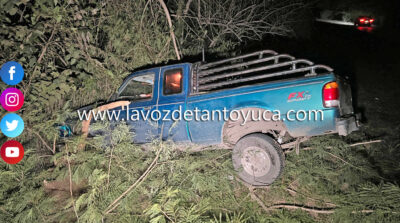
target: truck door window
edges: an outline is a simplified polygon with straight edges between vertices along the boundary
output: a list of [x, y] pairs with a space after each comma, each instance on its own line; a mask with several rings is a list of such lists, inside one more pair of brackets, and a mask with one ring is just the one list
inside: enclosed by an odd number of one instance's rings
[[138, 100], [151, 99], [153, 94], [154, 79], [155, 75], [154, 73], [149, 73], [151, 74], [146, 74], [131, 78], [124, 88], [120, 93], [118, 98], [127, 98], [131, 100]]
[[182, 92], [182, 69], [180, 68], [178, 69], [174, 69], [168, 70], [164, 72], [164, 86], [163, 91], [164, 95], [168, 95], [177, 94]]

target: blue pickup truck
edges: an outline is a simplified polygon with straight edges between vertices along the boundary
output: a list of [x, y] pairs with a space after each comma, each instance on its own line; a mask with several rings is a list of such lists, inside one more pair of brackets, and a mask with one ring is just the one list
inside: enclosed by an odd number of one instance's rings
[[[303, 140], [313, 136], [336, 133], [340, 135], [346, 135], [358, 129], [358, 119], [353, 110], [351, 91], [346, 80], [334, 74], [330, 66], [316, 65], [308, 60], [295, 58], [286, 54], [279, 54], [270, 50], [261, 51], [208, 63], [184, 63], [159, 67], [138, 71], [128, 76], [110, 102], [96, 111], [118, 112], [119, 116], [112, 119], [114, 123], [125, 121], [131, 129], [133, 143], [148, 143], [155, 139], [170, 140], [179, 143], [202, 145], [223, 145], [233, 149], [232, 158], [234, 167], [241, 179], [252, 185], [268, 185], [281, 175], [284, 165], [284, 157], [282, 149], [294, 146]], [[83, 124], [82, 131], [88, 135], [95, 135], [90, 129], [91, 123], [95, 122], [92, 117]], [[136, 114], [134, 119], [130, 119], [131, 114]], [[228, 114], [228, 118], [220, 116]]]

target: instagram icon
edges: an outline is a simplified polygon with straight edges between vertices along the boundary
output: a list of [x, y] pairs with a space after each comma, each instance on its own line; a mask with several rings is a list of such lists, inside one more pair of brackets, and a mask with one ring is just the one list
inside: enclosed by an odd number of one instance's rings
[[21, 91], [16, 88], [8, 88], [2, 92], [0, 99], [1, 104], [5, 110], [10, 111], [10, 112], [19, 110], [23, 105], [24, 101], [24, 96]]

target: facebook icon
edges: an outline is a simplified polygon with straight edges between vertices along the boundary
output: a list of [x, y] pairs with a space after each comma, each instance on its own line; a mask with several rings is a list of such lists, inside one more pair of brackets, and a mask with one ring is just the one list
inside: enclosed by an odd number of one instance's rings
[[18, 63], [14, 61], [11, 61], [7, 62], [2, 66], [0, 71], [1, 77], [2, 81], [9, 85], [16, 85], [21, 82], [24, 76], [24, 71], [22, 66]]

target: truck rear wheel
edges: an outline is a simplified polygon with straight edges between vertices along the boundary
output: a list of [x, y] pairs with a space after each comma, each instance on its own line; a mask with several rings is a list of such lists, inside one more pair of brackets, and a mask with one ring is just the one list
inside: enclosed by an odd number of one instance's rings
[[284, 165], [284, 158], [282, 150], [279, 144], [272, 138], [266, 135], [256, 133], [258, 134], [252, 134], [244, 137], [237, 142], [233, 150], [232, 158], [234, 169], [238, 172], [238, 176], [245, 182], [255, 186], [262, 186], [271, 184], [280, 176], [283, 171]]

